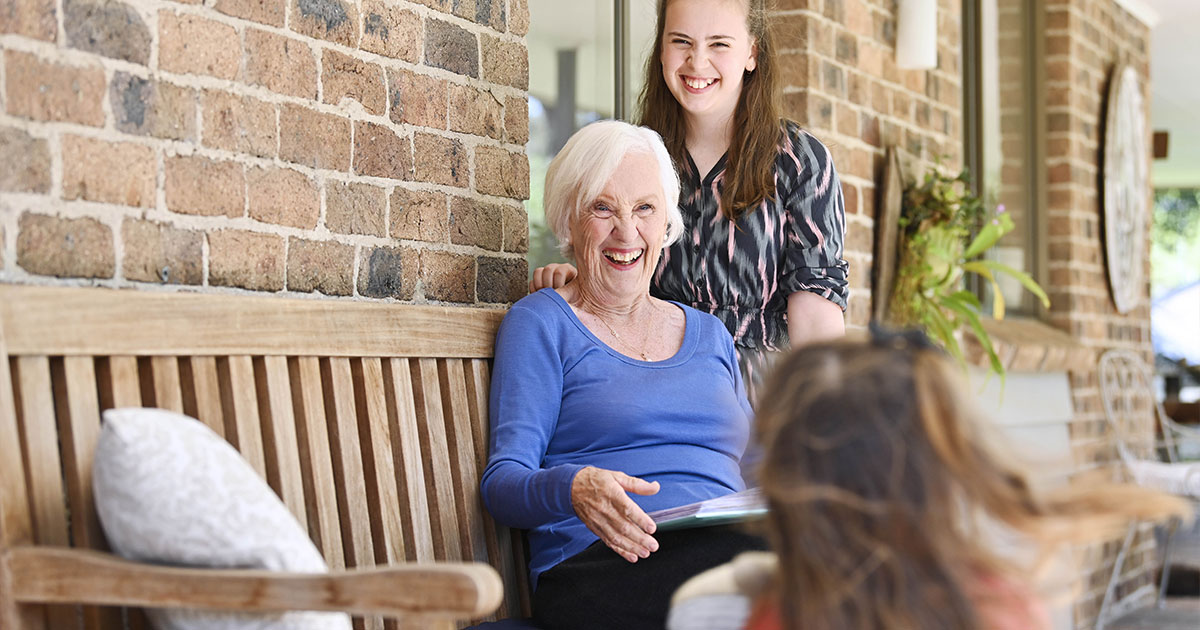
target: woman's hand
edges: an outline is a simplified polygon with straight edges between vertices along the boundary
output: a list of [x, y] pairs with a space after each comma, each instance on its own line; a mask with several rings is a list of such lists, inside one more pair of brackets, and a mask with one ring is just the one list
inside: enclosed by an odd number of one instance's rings
[[529, 292], [532, 293], [544, 288], [561, 288], [577, 276], [577, 270], [573, 265], [565, 263], [552, 263], [535, 270], [529, 286]]
[[571, 489], [572, 504], [578, 516], [607, 546], [631, 563], [636, 562], [638, 558], [645, 558], [658, 549], [658, 543], [651, 535], [655, 530], [656, 526], [652, 519], [635, 503], [627, 496], [627, 492], [643, 495], [654, 495], [660, 490], [658, 482], [651, 483], [619, 472], [588, 466], [579, 471], [574, 478]]

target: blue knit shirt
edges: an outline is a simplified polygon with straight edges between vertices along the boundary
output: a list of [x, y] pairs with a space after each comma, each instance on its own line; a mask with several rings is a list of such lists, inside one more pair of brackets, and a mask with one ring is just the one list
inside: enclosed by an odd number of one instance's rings
[[714, 316], [677, 304], [685, 312], [686, 330], [679, 352], [665, 361], [645, 362], [626, 357], [597, 339], [580, 321], [559, 293], [545, 288], [516, 302], [504, 319], [497, 336], [490, 400], [491, 440], [490, 457], [482, 478], [482, 499], [493, 516], [505, 525], [529, 530], [531, 577], [535, 585], [538, 575], [589, 546], [598, 539], [574, 513], [569, 492], [576, 472], [590, 465], [661, 483], [659, 493], [649, 496], [629, 495], [646, 512], [708, 499], [745, 489], [739, 465], [749, 438], [751, 410], [745, 395], [732, 340], [724, 325]]

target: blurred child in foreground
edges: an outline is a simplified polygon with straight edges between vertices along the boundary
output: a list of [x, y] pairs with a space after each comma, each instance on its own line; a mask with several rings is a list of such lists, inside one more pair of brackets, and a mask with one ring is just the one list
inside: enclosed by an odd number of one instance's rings
[[873, 327], [870, 343], [834, 342], [802, 348], [779, 363], [759, 401], [757, 432], [764, 451], [759, 478], [771, 510], [764, 524], [774, 553], [748, 553], [686, 582], [674, 596], [668, 630], [734, 629], [761, 630], [1035, 630], [1049, 627], [1048, 614], [1032, 589], [1030, 569], [1000, 556], [994, 549], [996, 523], [1036, 546], [1042, 560], [1062, 544], [1109, 540], [1122, 534], [1132, 518], [1152, 520], [1188, 513], [1188, 505], [1177, 499], [1125, 484], [1076, 483], [1047, 494], [1033, 493], [1021, 472], [981, 433], [982, 426], [954, 367], [919, 333], [890, 333]]

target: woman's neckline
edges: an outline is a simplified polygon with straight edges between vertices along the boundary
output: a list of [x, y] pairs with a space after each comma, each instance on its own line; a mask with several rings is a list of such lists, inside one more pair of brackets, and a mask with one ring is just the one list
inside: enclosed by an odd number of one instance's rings
[[706, 174], [701, 174], [699, 169], [690, 151], [685, 149], [685, 154], [687, 158], [690, 171], [695, 174], [694, 181], [705, 187], [710, 186], [716, 178], [724, 171], [728, 155], [728, 151], [724, 152], [718, 159]]
[[627, 355], [603, 341], [592, 332], [579, 318], [572, 307], [559, 292], [551, 288], [545, 288], [538, 293], [549, 293], [550, 297], [564, 312], [572, 323], [591, 341], [609, 354], [629, 364], [646, 367], [669, 367], [684, 362], [693, 351], [695, 339], [692, 315], [683, 305], [672, 300], [663, 301], [681, 310], [684, 316], [684, 335], [680, 346], [672, 356], [656, 361], [646, 361]]

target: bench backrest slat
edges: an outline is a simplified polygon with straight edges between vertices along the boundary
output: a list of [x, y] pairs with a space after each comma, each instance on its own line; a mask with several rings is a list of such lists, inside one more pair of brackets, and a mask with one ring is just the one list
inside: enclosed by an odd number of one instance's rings
[[309, 533], [331, 568], [340, 569], [346, 566], [337, 500], [337, 484], [333, 469], [332, 456], [324, 404], [319, 361], [316, 357], [299, 357], [289, 359], [293, 403], [297, 422], [297, 438], [302, 461], [307, 472], [304, 478], [304, 490], [308, 512], [307, 517]]
[[[234, 446], [295, 514], [332, 569], [437, 560], [489, 562], [500, 572], [507, 586], [499, 617], [522, 614], [523, 545], [482, 511], [478, 488], [488, 446], [487, 408], [492, 342], [503, 312], [351, 302], [0, 285], [0, 548], [33, 543], [106, 549], [91, 493], [91, 469], [102, 409], [154, 405], [195, 416]], [[97, 607], [20, 605], [16, 628], [109, 630], [146, 628], [141, 612]], [[355, 624], [364, 629], [403, 628], [407, 625], [370, 617]], [[13, 608], [0, 593], [0, 615]]]

